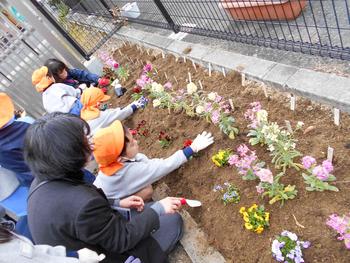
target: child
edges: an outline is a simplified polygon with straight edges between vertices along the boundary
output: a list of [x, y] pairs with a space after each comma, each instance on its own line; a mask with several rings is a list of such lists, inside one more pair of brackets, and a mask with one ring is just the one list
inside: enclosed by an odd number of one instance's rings
[[91, 73], [87, 71], [79, 69], [70, 69], [61, 61], [57, 59], [53, 58], [47, 60], [44, 65], [48, 68], [50, 75], [52, 75], [56, 83], [63, 83], [74, 87], [78, 87], [80, 83], [81, 84], [85, 83], [87, 86], [101, 84], [104, 86], [109, 84], [109, 82], [107, 83], [105, 78], [101, 78], [96, 74]]
[[82, 105], [79, 99], [82, 92], [81, 88], [76, 89], [71, 86], [61, 83], [55, 83], [55, 79], [53, 77], [49, 72], [47, 67], [44, 66], [34, 71], [32, 77], [32, 82], [35, 86], [38, 92], [42, 93], [43, 105], [45, 109], [48, 113], [54, 112], [56, 111], [64, 113], [70, 113], [75, 115], [80, 116], [80, 112], [82, 108]]
[[191, 146], [184, 149], [176, 151], [173, 155], [165, 159], [157, 159], [159, 158], [150, 159], [146, 156], [138, 152], [138, 144], [127, 129], [122, 125], [120, 121], [115, 121], [111, 126], [99, 130], [93, 138], [94, 148], [93, 154], [96, 160], [99, 165], [100, 171], [94, 183], [98, 188], [102, 188], [107, 197], [111, 199], [115, 198], [119, 199], [134, 194], [142, 197], [145, 201], [150, 200], [153, 191], [151, 184], [178, 168], [183, 164], [195, 153], [206, 148], [214, 142], [211, 133], [204, 132], [196, 137]]
[[84, 91], [81, 98], [81, 102], [83, 106], [81, 113], [81, 118], [88, 122], [91, 130], [91, 134], [93, 135], [100, 129], [108, 126], [116, 120], [123, 120], [127, 118], [135, 112], [139, 107], [144, 107], [147, 102], [147, 100], [143, 97], [129, 105], [121, 109], [121, 108], [108, 109], [104, 111], [99, 111], [99, 103], [102, 103], [110, 99], [110, 96], [104, 95], [101, 89], [93, 87], [90, 88], [85, 90]]
[[30, 125], [34, 120], [29, 117], [15, 119], [14, 110], [14, 106], [10, 97], [6, 94], [1, 92], [0, 95], [0, 166], [12, 171], [16, 173], [17, 178], [22, 186], [30, 186], [33, 179], [33, 177], [29, 169], [24, 160], [23, 153], [23, 149], [24, 137], [26, 132]]

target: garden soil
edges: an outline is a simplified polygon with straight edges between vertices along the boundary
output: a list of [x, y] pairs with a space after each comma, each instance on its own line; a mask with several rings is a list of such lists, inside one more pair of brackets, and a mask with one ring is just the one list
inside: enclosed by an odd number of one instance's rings
[[[171, 189], [173, 196], [184, 197], [202, 201], [202, 207], [193, 209], [185, 207], [208, 236], [209, 243], [220, 251], [229, 262], [274, 262], [271, 253], [271, 243], [274, 237], [284, 230], [295, 232], [302, 240], [311, 240], [312, 246], [304, 251], [306, 262], [350, 262], [350, 251], [346, 250], [343, 241], [337, 241], [335, 232], [326, 225], [327, 217], [333, 213], [345, 214], [349, 212], [350, 202], [350, 117], [342, 113], [340, 126], [335, 126], [331, 109], [302, 98], [297, 98], [295, 111], [290, 111], [290, 98], [284, 94], [272, 89], [268, 89], [268, 97], [265, 97], [263, 90], [258, 84], [250, 83], [242, 87], [239, 73], [229, 72], [225, 78], [221, 72], [213, 72], [210, 78], [207, 70], [197, 65], [195, 70], [191, 61], [184, 62], [183, 58], [177, 59], [169, 54], [163, 59], [161, 53], [156, 56], [153, 50], [148, 54], [145, 48], [141, 50], [135, 46], [125, 45], [114, 52], [114, 58], [122, 65], [128, 65], [130, 76], [123, 84], [128, 90], [124, 96], [112, 99], [112, 107], [122, 107], [131, 102], [132, 90], [145, 62], [150, 62], [159, 71], [154, 80], [163, 84], [169, 80], [175, 89], [186, 88], [188, 72], [191, 72], [192, 80], [199, 88], [198, 81], [202, 81], [204, 91], [214, 91], [227, 99], [232, 98], [235, 108], [232, 114], [236, 120], [236, 125], [240, 130], [240, 134], [232, 141], [216, 127], [202, 119], [189, 117], [182, 112], [175, 112], [164, 109], [153, 108], [152, 103], [124, 123], [130, 128], [134, 128], [143, 120], [147, 121], [145, 126], [150, 132], [149, 136], [137, 136], [141, 151], [150, 157], [167, 157], [182, 147], [184, 139], [192, 139], [204, 130], [212, 132], [215, 138], [215, 143], [177, 170], [162, 179]], [[260, 101], [269, 114], [269, 119], [285, 127], [285, 120], [289, 120], [294, 128], [298, 121], [303, 121], [306, 127], [314, 126], [306, 135], [301, 131], [294, 134], [298, 140], [297, 149], [305, 155], [314, 156], [320, 162], [326, 158], [328, 145], [334, 148], [334, 174], [337, 178], [336, 186], [341, 190], [337, 192], [307, 192], [300, 172], [290, 168], [282, 179], [282, 184], [296, 184], [298, 195], [294, 200], [289, 200], [282, 206], [278, 203], [270, 205], [267, 198], [263, 199], [257, 195], [256, 189], [257, 181], [243, 181], [234, 168], [218, 168], [212, 162], [210, 157], [220, 149], [236, 149], [238, 145], [245, 143], [257, 153], [259, 159], [265, 161], [275, 174], [279, 173], [273, 167], [269, 153], [264, 146], [249, 146], [247, 137], [248, 123], [243, 116], [250, 102]], [[255, 203], [263, 205], [271, 213], [270, 228], [259, 235], [245, 229], [238, 209], [242, 206], [248, 207]], [[227, 182], [232, 183], [241, 190], [241, 203], [224, 206], [218, 193], [213, 192], [213, 186]], [[174, 139], [168, 149], [162, 149], [158, 142], [159, 131], [164, 131]]]

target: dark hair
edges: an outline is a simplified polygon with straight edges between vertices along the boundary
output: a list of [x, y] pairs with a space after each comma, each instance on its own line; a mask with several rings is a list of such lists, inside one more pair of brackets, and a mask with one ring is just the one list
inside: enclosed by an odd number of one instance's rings
[[7, 228], [0, 224], [0, 244], [6, 243], [10, 241], [13, 237], [13, 235]]
[[62, 73], [63, 70], [67, 70], [68, 72], [68, 66], [67, 68], [66, 64], [59, 60], [54, 58], [51, 58], [46, 61], [44, 65], [45, 66], [48, 68], [48, 72], [50, 76], [52, 76], [55, 80], [56, 83], [62, 83], [64, 80], [59, 77], [59, 74]]
[[64, 179], [64, 178], [81, 180], [83, 175], [81, 171], [91, 154], [91, 149], [87, 137], [90, 132], [89, 126], [85, 121], [74, 115], [66, 113], [55, 112], [46, 115], [35, 121], [28, 129], [25, 136], [24, 147], [24, 157], [33, 174], [40, 180]]
[[123, 126], [124, 136], [124, 143], [122, 151], [120, 155], [121, 156], [125, 156], [126, 154], [126, 148], [128, 141], [129, 143], [129, 138], [125, 135], [127, 134], [129, 130], [126, 126], [122, 125]]

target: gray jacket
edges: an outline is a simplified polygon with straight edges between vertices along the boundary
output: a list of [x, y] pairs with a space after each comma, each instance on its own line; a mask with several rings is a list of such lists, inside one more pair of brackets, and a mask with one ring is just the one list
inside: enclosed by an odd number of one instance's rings
[[134, 160], [130, 160], [123, 163], [124, 166], [112, 176], [107, 176], [100, 171], [94, 183], [94, 185], [103, 190], [107, 198], [111, 198], [120, 199], [131, 195], [137, 192], [160, 179], [178, 168], [188, 160], [182, 150], [178, 150], [171, 156], [165, 159], [157, 159], [159, 158], [149, 159], [145, 154], [139, 153], [136, 155]]
[[89, 134], [94, 135], [99, 129], [107, 127], [111, 124], [116, 120], [123, 120], [127, 118], [131, 115], [132, 115], [134, 111], [131, 105], [133, 104], [131, 104], [127, 106], [121, 109], [121, 108], [108, 109], [104, 111], [100, 111], [100, 116], [94, 119], [90, 120], [87, 121], [89, 125], [91, 130]]

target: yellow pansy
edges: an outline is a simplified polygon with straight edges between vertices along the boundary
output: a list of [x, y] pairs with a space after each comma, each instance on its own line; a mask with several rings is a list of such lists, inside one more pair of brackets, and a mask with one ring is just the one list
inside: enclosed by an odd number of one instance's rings
[[244, 213], [246, 208], [245, 207], [241, 207], [239, 211], [239, 213], [243, 214]]
[[250, 223], [246, 222], [244, 225], [246, 229], [251, 230], [253, 227]]
[[249, 222], [249, 217], [247, 213], [244, 213], [243, 216], [243, 218], [245, 222]]
[[268, 221], [269, 221], [269, 217], [270, 213], [269, 212], [265, 212], [265, 220]]
[[216, 156], [213, 156], [212, 159], [213, 162], [216, 166], [221, 167], [220, 161], [219, 163], [218, 160], [217, 161]]
[[261, 226], [259, 226], [256, 230], [255, 228], [255, 232], [258, 234], [261, 234], [263, 232], [264, 228]]
[[265, 221], [264, 218], [263, 218], [256, 213], [254, 213], [254, 218], [255, 218], [260, 221]]

